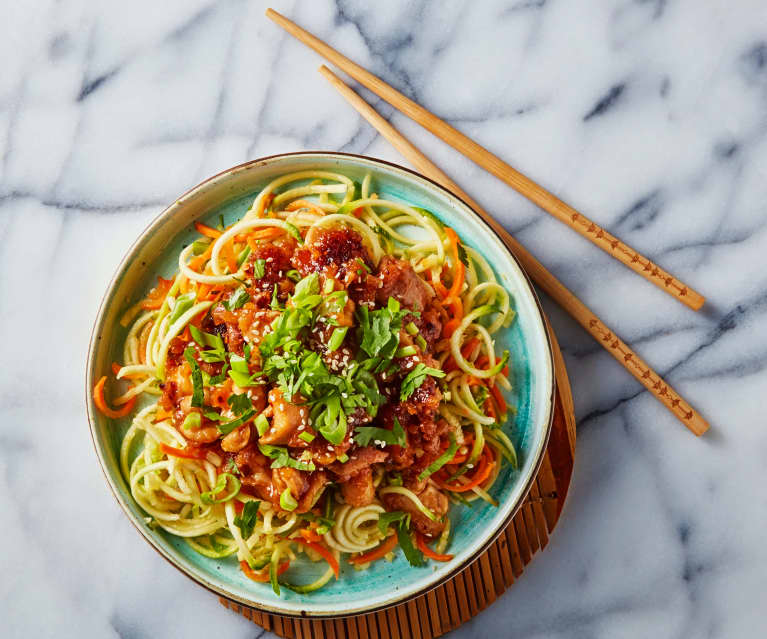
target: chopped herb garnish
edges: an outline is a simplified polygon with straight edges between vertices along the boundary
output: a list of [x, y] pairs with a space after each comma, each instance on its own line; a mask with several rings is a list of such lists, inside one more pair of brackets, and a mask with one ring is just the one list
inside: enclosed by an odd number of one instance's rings
[[252, 534], [257, 522], [257, 516], [261, 502], [254, 500], [245, 502], [241, 513], [235, 516], [233, 520], [235, 525], [239, 528], [243, 539], [249, 538]]
[[195, 349], [191, 346], [184, 349], [184, 356], [191, 368], [191, 372], [193, 388], [193, 393], [191, 403], [192, 406], [197, 407], [202, 407], [204, 399], [204, 392], [202, 374], [200, 367], [194, 356]]
[[201, 417], [200, 413], [194, 412], [188, 414], [185, 418], [182, 424], [182, 430], [192, 430], [199, 429], [201, 424]]
[[219, 423], [217, 426], [219, 432], [224, 435], [228, 434], [238, 427], [243, 425], [255, 415], [256, 411], [253, 409], [249, 409], [238, 418], [224, 424]]
[[243, 264], [250, 254], [251, 250], [250, 246], [246, 246], [242, 250], [238, 256], [237, 260], [237, 264], [238, 268]]
[[268, 430], [270, 426], [266, 416], [262, 413], [255, 419], [254, 423], [260, 436], [264, 435], [264, 433]]
[[298, 435], [299, 439], [300, 439], [307, 443], [311, 443], [315, 438], [315, 435], [307, 431], [303, 431]]
[[421, 482], [440, 469], [454, 458], [459, 446], [451, 432], [450, 437], [450, 443], [447, 449], [440, 456], [418, 475], [418, 480]]
[[361, 349], [371, 357], [392, 358], [399, 345], [399, 333], [402, 324], [402, 320], [409, 312], [400, 310], [400, 303], [393, 298], [389, 298], [387, 306], [381, 310], [371, 311], [365, 306], [360, 307], [358, 315], [362, 336], [360, 344]]
[[328, 343], [327, 347], [329, 352], [337, 350], [341, 345], [348, 331], [348, 327], [339, 327], [335, 328]]
[[300, 232], [297, 227], [292, 224], [288, 222], [285, 222], [285, 227], [289, 234], [295, 238], [299, 244], [303, 244], [304, 242], [303, 238]]
[[254, 277], [257, 279], [263, 278], [265, 273], [266, 260], [262, 258], [254, 260]]
[[193, 306], [196, 298], [196, 292], [190, 292], [176, 298], [175, 303], [169, 317], [168, 321], [172, 324], [177, 320]]
[[297, 508], [298, 504], [295, 498], [293, 497], [289, 488], [287, 488], [280, 494], [280, 505], [284, 510], [288, 511], [292, 511]]
[[399, 543], [408, 562], [413, 566], [419, 566], [423, 565], [423, 557], [421, 552], [415, 548], [409, 529], [410, 521], [410, 515], [401, 511], [393, 511], [379, 514], [378, 526], [380, 531], [385, 536], [390, 525], [400, 522], [396, 529]]
[[[223, 503], [232, 499], [239, 493], [241, 486], [240, 480], [231, 473], [225, 472], [219, 475], [215, 487], [210, 491], [204, 492], [200, 494], [201, 501], [206, 504]], [[225, 492], [223, 496], [220, 495]]]
[[253, 408], [251, 399], [249, 398], [247, 394], [233, 394], [228, 397], [227, 402], [232, 409], [233, 413], [238, 416]]
[[316, 468], [313, 462], [305, 463], [291, 458], [287, 449], [283, 447], [264, 444], [258, 444], [259, 450], [266, 456], [274, 460], [272, 461], [271, 468], [291, 467], [297, 470], [310, 471], [314, 471]]
[[424, 562], [422, 553], [414, 546], [410, 531], [401, 523], [397, 530], [398, 540], [399, 544], [402, 549], [403, 553], [411, 566], [417, 567], [422, 566]]
[[249, 300], [251, 298], [244, 287], [238, 287], [231, 295], [225, 304], [228, 310], [233, 311], [244, 306]]
[[382, 442], [388, 445], [407, 446], [407, 441], [406, 434], [398, 419], [394, 416], [394, 422], [391, 430], [377, 427], [356, 427], [354, 436], [356, 443], [361, 446], [366, 446], [373, 442]]
[[210, 363], [225, 361], [225, 355], [226, 355], [224, 343], [220, 336], [202, 331], [193, 325], [189, 325], [189, 330], [194, 341], [200, 346], [209, 348], [200, 352], [200, 356], [203, 361]]
[[400, 401], [406, 401], [424, 381], [427, 375], [439, 378], [445, 377], [445, 372], [441, 370], [426, 366], [422, 363], [418, 363], [408, 374], [402, 382], [400, 393]]
[[382, 535], [386, 535], [389, 525], [409, 519], [410, 515], [402, 511], [391, 511], [382, 513], [379, 515], [378, 524], [378, 528]]

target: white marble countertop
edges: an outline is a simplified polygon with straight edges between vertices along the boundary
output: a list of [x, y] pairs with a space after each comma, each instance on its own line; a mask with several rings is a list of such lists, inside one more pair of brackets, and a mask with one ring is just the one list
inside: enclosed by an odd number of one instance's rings
[[[671, 382], [713, 425], [706, 437], [695, 439], [550, 300], [543, 299], [563, 347], [573, 386], [578, 422], [576, 466], [568, 504], [547, 550], [535, 559], [519, 582], [482, 615], [455, 633], [455, 637], [755, 637], [767, 627], [767, 480], [765, 415], [767, 314], [767, 2], [714, 0], [541, 0], [367, 3], [322, 0], [275, 6], [439, 114], [708, 296], [706, 310], [696, 314], [657, 290], [387, 106], [381, 109]], [[344, 150], [400, 161], [396, 153], [339, 98], [316, 71], [320, 59], [265, 19], [260, 1], [64, 2], [6, 3], [0, 25], [0, 363], [0, 506], [2, 515], [0, 633], [5, 637], [257, 637], [260, 629], [220, 607], [215, 598], [159, 558], [135, 531], [110, 495], [93, 453], [85, 417], [83, 379], [87, 341], [102, 293], [122, 255], [139, 232], [174, 197], [210, 174], [258, 156], [300, 149]]]

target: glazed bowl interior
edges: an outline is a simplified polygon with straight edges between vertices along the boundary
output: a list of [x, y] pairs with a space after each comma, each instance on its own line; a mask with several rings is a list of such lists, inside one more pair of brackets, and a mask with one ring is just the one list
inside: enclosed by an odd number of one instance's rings
[[[511, 326], [496, 333], [497, 352], [507, 347], [511, 352], [509, 405], [516, 407], [504, 429], [517, 448], [519, 459], [518, 471], [505, 464], [490, 492], [499, 503], [497, 508], [478, 499], [470, 508], [458, 505], [451, 508], [452, 539], [449, 550], [456, 557], [448, 563], [429, 562], [422, 568], [412, 568], [399, 551], [393, 562], [379, 561], [363, 572], [344, 565], [340, 579], [309, 595], [300, 595], [283, 588], [281, 596], [276, 596], [269, 585], [252, 582], [240, 570], [234, 557], [217, 560], [198, 555], [184, 540], [148, 525], [119, 469], [118, 455], [121, 437], [129, 425], [129, 418], [117, 422], [104, 418], [95, 408], [88, 392], [88, 411], [93, 441], [106, 476], [118, 501], [140, 532], [170, 562], [204, 586], [231, 599], [272, 612], [287, 615], [341, 616], [387, 607], [434, 587], [466, 566], [490, 544], [513, 515], [534, 478], [547, 441], [551, 419], [554, 384], [551, 350], [539, 304], [520, 266], [492, 230], [460, 200], [422, 176], [395, 165], [368, 158], [334, 153], [296, 153], [257, 160], [225, 171], [189, 191], [156, 218], [127, 253], [107, 291], [93, 333], [87, 371], [87, 389], [110, 370], [112, 361], [121, 361], [122, 344], [127, 331], [118, 321], [123, 311], [147, 294], [158, 274], [170, 278], [176, 270], [179, 251], [198, 236], [191, 224], [198, 219], [214, 224], [222, 216], [228, 225], [243, 215], [260, 189], [277, 176], [309, 168], [341, 172], [360, 183], [367, 172], [372, 173], [373, 187], [380, 197], [400, 200], [430, 210], [458, 233], [464, 243], [479, 251], [495, 269], [497, 277], [511, 294], [516, 317]], [[299, 560], [286, 576], [297, 575], [292, 581], [308, 582], [325, 569], [319, 564]]]

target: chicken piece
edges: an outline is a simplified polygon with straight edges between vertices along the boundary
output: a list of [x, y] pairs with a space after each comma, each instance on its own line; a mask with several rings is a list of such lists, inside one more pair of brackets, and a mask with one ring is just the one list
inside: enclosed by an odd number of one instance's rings
[[387, 494], [382, 497], [384, 503], [387, 509], [391, 511], [399, 510], [410, 513], [413, 527], [419, 532], [430, 537], [436, 537], [440, 535], [446, 525], [443, 519], [448, 510], [449, 504], [447, 496], [432, 484], [426, 486], [424, 490], [417, 495], [426, 508], [436, 515], [438, 521], [433, 521], [421, 512], [410, 498], [397, 493]]
[[271, 461], [262, 454], [254, 443], [251, 443], [234, 456], [234, 460], [237, 467], [240, 472], [240, 477], [243, 485], [252, 489], [261, 499], [272, 501], [273, 491], [270, 466]]
[[[284, 399], [281, 391], [277, 388], [273, 388], [268, 395], [268, 399], [273, 411], [273, 416], [271, 426], [259, 439], [260, 443], [268, 444], [283, 445], [288, 443], [293, 435], [303, 423], [305, 427], [308, 423], [308, 411], [306, 407], [297, 405]], [[294, 398], [300, 400], [298, 394]]]
[[418, 311], [423, 311], [434, 296], [434, 292], [419, 276], [408, 262], [388, 256], [384, 256], [378, 266], [378, 273], [381, 281], [381, 285], [376, 294], [376, 301], [383, 306], [391, 296], [401, 303], [402, 307]]
[[274, 493], [273, 500], [278, 506], [280, 496], [285, 490], [289, 490], [294, 499], [298, 500], [308, 491], [309, 485], [306, 479], [308, 474], [293, 468], [287, 467], [282, 467], [272, 470], [272, 482], [274, 486]]
[[244, 448], [249, 443], [251, 435], [251, 428], [249, 424], [246, 424], [234, 430], [221, 439], [221, 448], [226, 452], [238, 452]]
[[351, 477], [345, 482], [340, 484], [341, 492], [347, 504], [354, 506], [363, 506], [371, 504], [375, 496], [375, 490], [372, 478], [372, 471], [370, 467], [366, 467]]
[[325, 472], [321, 471], [311, 473], [308, 480], [309, 486], [306, 492], [298, 501], [298, 505], [296, 509], [296, 513], [301, 513], [308, 512], [316, 503], [322, 494], [324, 488], [328, 482], [328, 478]]
[[386, 461], [390, 455], [387, 451], [370, 447], [364, 447], [356, 450], [349, 455], [349, 459], [346, 463], [335, 462], [329, 468], [334, 474], [338, 476], [340, 482], [344, 482], [364, 469], [368, 468], [375, 463], [380, 463]]
[[172, 419], [175, 427], [187, 440], [200, 444], [212, 443], [218, 439], [219, 435], [218, 429], [214, 423], [201, 416], [200, 421], [200, 427], [196, 428], [185, 428], [183, 425], [188, 415], [192, 413], [199, 413], [199, 409], [191, 407], [192, 395], [186, 395], [179, 400], [176, 410], [173, 413]]
[[280, 506], [280, 497], [286, 489], [290, 489], [290, 494], [297, 502], [297, 506], [294, 512], [301, 513], [309, 511], [319, 498], [328, 480], [326, 474], [321, 471], [309, 473], [286, 467], [272, 470], [272, 501], [275, 505]]

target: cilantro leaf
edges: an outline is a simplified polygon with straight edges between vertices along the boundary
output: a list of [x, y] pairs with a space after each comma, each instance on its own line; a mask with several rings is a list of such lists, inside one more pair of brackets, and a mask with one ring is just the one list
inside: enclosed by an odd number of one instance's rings
[[393, 297], [389, 299], [386, 307], [372, 312], [365, 306], [361, 306], [358, 315], [362, 336], [360, 343], [360, 348], [371, 357], [380, 357], [386, 359], [391, 359], [396, 351], [399, 344], [399, 332], [401, 328], [403, 319], [409, 312], [400, 310], [400, 304]]
[[211, 386], [215, 386], [225, 381], [229, 367], [229, 363], [225, 363], [221, 370], [219, 374], [208, 379], [208, 384]]
[[385, 535], [390, 525], [399, 522], [397, 529], [398, 542], [408, 562], [413, 566], [422, 566], [424, 562], [422, 553], [415, 547], [409, 530], [410, 522], [410, 515], [401, 511], [393, 511], [379, 514], [378, 526], [381, 533]]
[[265, 444], [258, 444], [259, 450], [266, 456], [274, 460], [270, 467], [274, 469], [284, 467], [288, 467], [304, 471], [314, 471], [316, 468], [313, 462], [301, 462], [290, 457], [287, 449], [283, 447]]
[[202, 373], [199, 365], [194, 356], [195, 351], [193, 347], [190, 346], [185, 349], [183, 354], [190, 366], [192, 371], [193, 393], [191, 403], [192, 407], [203, 407], [204, 393]]
[[234, 420], [223, 424], [219, 423], [216, 425], [219, 432], [224, 435], [228, 434], [251, 419], [256, 413], [255, 409], [250, 409]]
[[417, 549], [415, 547], [409, 530], [400, 524], [397, 530], [399, 544], [403, 551], [403, 553], [411, 566], [418, 567], [423, 565], [424, 561], [422, 553]]
[[409, 514], [402, 511], [391, 511], [382, 513], [379, 516], [378, 523], [378, 527], [381, 534], [386, 535], [389, 526], [393, 524], [409, 518]]
[[366, 446], [372, 441], [379, 441], [384, 442], [388, 445], [407, 446], [407, 440], [405, 432], [396, 416], [391, 430], [383, 428], [375, 427], [357, 427], [355, 431], [355, 442], [361, 446]]
[[239, 416], [253, 408], [251, 400], [245, 393], [241, 394], [233, 394], [228, 397], [227, 402], [232, 409], [235, 415]]
[[240, 514], [235, 516], [233, 520], [235, 525], [239, 528], [243, 539], [249, 538], [252, 534], [257, 522], [257, 516], [260, 505], [260, 501], [246, 501]]
[[400, 393], [400, 400], [404, 401], [410, 397], [421, 385], [424, 381], [427, 375], [439, 378], [445, 377], [445, 372], [441, 370], [426, 366], [422, 363], [418, 363], [408, 374], [402, 382]]
[[200, 356], [203, 361], [211, 363], [216, 362], [224, 362], [226, 353], [224, 343], [220, 336], [202, 331], [192, 324], [189, 328], [193, 339], [198, 345], [210, 348], [207, 350], [201, 350]]

